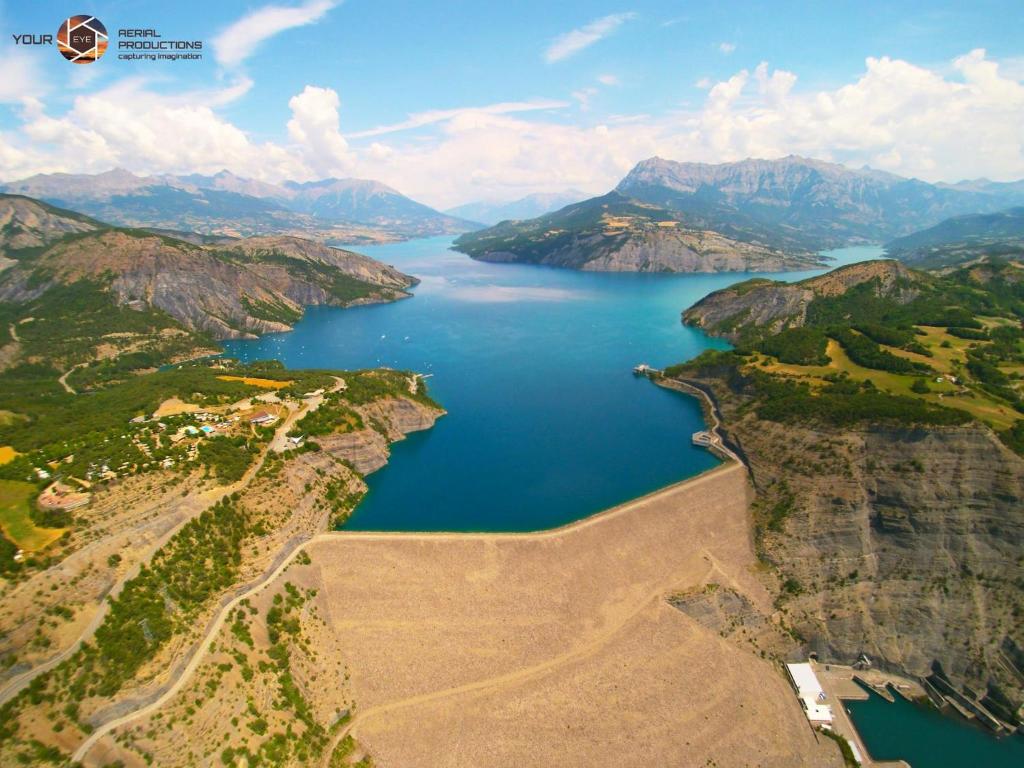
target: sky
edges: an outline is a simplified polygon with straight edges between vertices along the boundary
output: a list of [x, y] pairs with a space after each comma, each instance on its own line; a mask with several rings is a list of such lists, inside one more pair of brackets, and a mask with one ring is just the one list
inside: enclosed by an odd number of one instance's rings
[[[427, 0], [218, 0], [50, 2], [0, 1], [0, 181], [53, 172], [95, 173], [118, 167], [140, 174], [230, 172], [270, 182], [338, 177], [372, 178], [440, 209], [476, 200], [497, 201], [574, 188], [597, 194], [610, 190], [638, 161], [655, 155], [679, 161], [719, 162], [797, 154], [939, 182], [982, 177], [1003, 181], [1024, 178], [1024, 14], [1020, 0], [959, 2], [831, 2], [601, 1], [431, 2]], [[97, 63], [71, 64], [51, 45], [17, 45], [11, 36], [53, 34], [70, 13], [95, 15], [107, 27], [111, 46]], [[120, 29], [154, 29], [162, 40], [202, 40], [202, 60], [120, 60]]]

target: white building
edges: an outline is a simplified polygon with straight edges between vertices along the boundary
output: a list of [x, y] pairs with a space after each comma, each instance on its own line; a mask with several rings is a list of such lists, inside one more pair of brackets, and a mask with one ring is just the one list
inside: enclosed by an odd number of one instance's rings
[[810, 663], [795, 663], [786, 665], [791, 682], [796, 690], [798, 698], [809, 721], [813, 724], [831, 724], [833, 719], [831, 706], [825, 703], [826, 695]]

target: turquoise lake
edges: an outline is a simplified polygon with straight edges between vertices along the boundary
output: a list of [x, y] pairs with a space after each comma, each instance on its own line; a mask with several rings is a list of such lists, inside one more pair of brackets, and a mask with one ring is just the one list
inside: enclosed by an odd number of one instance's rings
[[[228, 354], [244, 360], [278, 358], [290, 367], [358, 368], [387, 366], [426, 373], [431, 394], [449, 411], [434, 427], [394, 445], [389, 465], [367, 478], [371, 490], [345, 527], [367, 530], [529, 531], [565, 524], [707, 470], [718, 462], [708, 451], [691, 446], [691, 434], [704, 426], [697, 400], [659, 387], [631, 373], [640, 361], [660, 367], [691, 358], [707, 348], [728, 346], [680, 323], [681, 311], [711, 291], [753, 276], [749, 274], [672, 275], [590, 273], [530, 266], [486, 264], [450, 250], [451, 238], [431, 238], [357, 249], [422, 280], [413, 298], [390, 304], [347, 309], [312, 307], [292, 332], [226, 344]], [[880, 248], [860, 247], [831, 252], [835, 265], [879, 257]], [[795, 280], [818, 272], [771, 274], [776, 279]]]
[[1024, 763], [1024, 738], [1012, 735], [997, 740], [987, 731], [929, 708], [908, 702], [898, 696], [892, 703], [871, 692], [868, 700], [843, 702], [873, 759], [880, 760], [905, 759], [913, 768], [961, 768], [966, 765], [981, 768], [1020, 768]]

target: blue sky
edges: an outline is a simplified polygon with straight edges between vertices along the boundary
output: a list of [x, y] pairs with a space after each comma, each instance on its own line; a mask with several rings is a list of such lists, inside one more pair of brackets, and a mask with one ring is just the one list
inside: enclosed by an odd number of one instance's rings
[[[650, 155], [713, 162], [793, 152], [935, 180], [1024, 177], [1024, 16], [1019, 3], [544, 2], [488, 3], [379, 0], [279, 0], [275, 2], [153, 2], [96, 0], [90, 4], [0, 2], [0, 52], [8, 66], [0, 88], [0, 179], [12, 179], [36, 172], [101, 170], [118, 165], [139, 173], [232, 171], [269, 180], [353, 175], [378, 178], [431, 204], [446, 206], [474, 199], [510, 199], [532, 191], [574, 188], [604, 192], [636, 162]], [[67, 12], [95, 14], [111, 33], [111, 50], [96, 64], [72, 66], [50, 47], [13, 46], [12, 33], [53, 33]], [[122, 27], [154, 27], [166, 38], [203, 39], [205, 50], [202, 62], [118, 61], [117, 30]]]

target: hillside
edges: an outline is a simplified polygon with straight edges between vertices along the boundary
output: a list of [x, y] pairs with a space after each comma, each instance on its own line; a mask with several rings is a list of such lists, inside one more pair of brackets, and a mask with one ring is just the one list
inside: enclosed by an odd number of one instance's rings
[[735, 341], [736, 351], [708, 353], [666, 371], [666, 377], [696, 384], [712, 394], [721, 413], [728, 442], [749, 464], [757, 493], [753, 516], [758, 553], [776, 574], [777, 605], [803, 647], [825, 661], [852, 663], [863, 653], [878, 667], [945, 681], [1013, 727], [1024, 699], [1023, 679], [1007, 662], [1024, 645], [1021, 553], [1024, 535], [1024, 271], [1018, 264], [990, 263], [938, 274], [915, 271], [892, 260], [855, 264], [793, 285], [752, 280], [710, 295], [684, 312], [684, 321]]
[[924, 268], [952, 267], [970, 262], [992, 258], [1024, 258], [1024, 207], [1018, 207], [990, 214], [973, 214], [950, 218], [930, 228], [890, 241], [886, 246], [888, 254], [909, 264]]
[[1024, 184], [994, 184], [936, 185], [868, 169], [855, 170], [817, 160], [791, 156], [777, 160], [748, 160], [723, 164], [681, 163], [655, 157], [641, 162], [609, 193], [527, 221], [506, 221], [484, 230], [461, 236], [455, 247], [477, 259], [547, 264], [585, 269], [636, 271], [729, 271], [747, 269], [774, 271], [805, 268], [821, 250], [857, 243], [882, 242], [934, 224], [951, 215], [995, 211], [1024, 202]]
[[454, 247], [474, 258], [487, 261], [527, 263], [599, 271], [703, 272], [734, 271], [779, 271], [809, 268], [822, 263], [808, 252], [789, 253], [753, 240], [739, 240], [695, 226], [677, 213], [613, 193], [569, 206], [556, 212], [527, 221], [507, 221], [488, 229], [463, 235], [456, 240]]
[[791, 284], [751, 280], [708, 295], [683, 313], [684, 322], [733, 341], [744, 354], [766, 355], [763, 368], [812, 380], [845, 373], [884, 390], [911, 397], [923, 404], [959, 409], [1001, 430], [1008, 443], [1015, 446], [1017, 438], [1007, 431], [1019, 425], [1024, 408], [1024, 332], [1020, 329], [1024, 310], [1024, 268], [1015, 263], [993, 263], [964, 268], [942, 275], [917, 271], [890, 259], [849, 265], [820, 276]]
[[447, 214], [487, 225], [494, 225], [507, 220], [518, 220], [535, 218], [588, 198], [586, 194], [575, 189], [571, 189], [563, 192], [549, 193], [536, 193], [508, 202], [487, 202], [481, 201], [468, 203], [446, 210]]
[[477, 225], [440, 213], [378, 182], [354, 179], [331, 179], [304, 183], [288, 182], [278, 185], [240, 177], [226, 171], [210, 176], [195, 174], [183, 176], [138, 176], [120, 168], [100, 174], [42, 174], [1, 186], [0, 191], [33, 197], [123, 226], [166, 229], [235, 237], [274, 234], [292, 234], [339, 242], [372, 241], [467, 231]]
[[[893, 260], [877, 260], [858, 263], [838, 268], [825, 274], [792, 283], [762, 279], [749, 280], [709, 294], [684, 312], [684, 321], [709, 333], [727, 338], [734, 342], [744, 338], [774, 334], [787, 329], [804, 327], [808, 322], [809, 308], [818, 300], [843, 296], [851, 289], [856, 288], [878, 299], [902, 303], [918, 295], [920, 287], [931, 282], [929, 275], [912, 270]], [[823, 306], [825, 301], [819, 301], [818, 306]]]
[[150, 360], [187, 353], [189, 349], [209, 347], [212, 341], [287, 330], [301, 317], [305, 306], [321, 304], [347, 306], [405, 298], [414, 279], [364, 256], [290, 236], [256, 237], [203, 245], [145, 231], [111, 227], [23, 197], [0, 196], [0, 218], [12, 243], [36, 243], [21, 249], [4, 247], [7, 267], [0, 272], [0, 317], [2, 328], [1, 358], [4, 368], [20, 362], [46, 362], [63, 370], [79, 365], [108, 366], [134, 358], [141, 367], [148, 367]]

